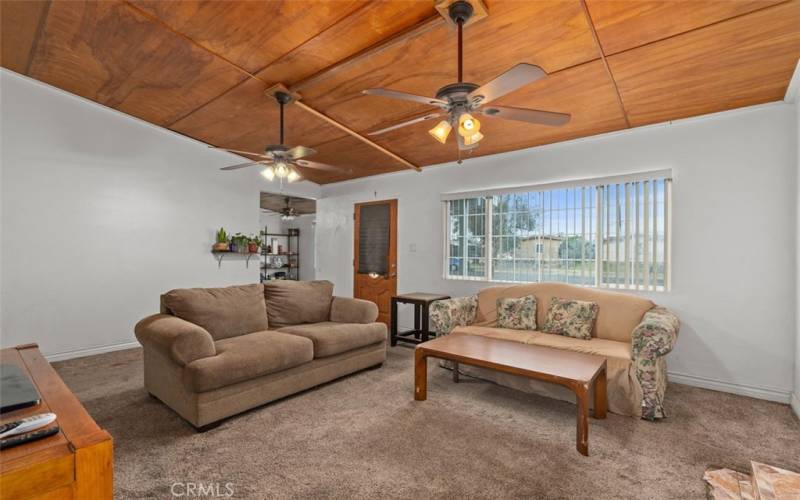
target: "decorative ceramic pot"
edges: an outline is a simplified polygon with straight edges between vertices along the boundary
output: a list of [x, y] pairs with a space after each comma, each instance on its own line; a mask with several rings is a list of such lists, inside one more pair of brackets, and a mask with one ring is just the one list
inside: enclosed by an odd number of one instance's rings
[[220, 242], [222, 243], [216, 243], [212, 246], [213, 251], [221, 252], [228, 251], [228, 244], [224, 242]]
[[250, 243], [249, 242], [248, 247], [250, 253], [257, 253], [258, 251], [258, 245], [255, 243]]

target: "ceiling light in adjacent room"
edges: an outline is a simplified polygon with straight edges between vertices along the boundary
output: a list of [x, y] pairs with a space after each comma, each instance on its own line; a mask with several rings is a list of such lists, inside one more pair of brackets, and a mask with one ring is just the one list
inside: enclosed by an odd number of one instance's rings
[[433, 128], [429, 130], [429, 133], [437, 140], [443, 144], [446, 143], [448, 136], [452, 129], [452, 127], [448, 121], [443, 120]]

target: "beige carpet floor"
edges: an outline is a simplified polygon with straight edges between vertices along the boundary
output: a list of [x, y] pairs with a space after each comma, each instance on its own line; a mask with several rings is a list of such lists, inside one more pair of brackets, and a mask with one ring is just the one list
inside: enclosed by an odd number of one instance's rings
[[116, 498], [171, 498], [172, 483], [231, 483], [235, 498], [609, 498], [704, 498], [703, 470], [711, 466], [747, 470], [751, 459], [800, 471], [800, 425], [788, 406], [671, 383], [667, 396], [668, 420], [653, 423], [611, 414], [605, 421], [590, 420], [590, 457], [582, 457], [575, 449], [575, 406], [462, 377], [462, 383], [453, 384], [447, 372], [431, 364], [427, 402], [412, 401], [413, 373], [411, 348], [391, 348], [388, 361], [381, 369], [362, 372], [232, 418], [207, 433], [199, 434], [164, 405], [148, 396], [142, 387], [141, 350], [135, 349], [56, 363], [56, 369], [92, 415], [114, 438]]

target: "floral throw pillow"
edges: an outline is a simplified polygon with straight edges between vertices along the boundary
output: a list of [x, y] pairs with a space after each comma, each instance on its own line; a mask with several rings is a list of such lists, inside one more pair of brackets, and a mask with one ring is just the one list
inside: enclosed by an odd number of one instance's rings
[[587, 340], [591, 339], [591, 334], [599, 307], [597, 303], [593, 302], [553, 297], [548, 310], [543, 328], [544, 332], [572, 337]]
[[537, 306], [536, 299], [533, 295], [529, 295], [519, 298], [497, 298], [497, 323], [499, 327], [504, 328], [523, 330], [536, 330], [536, 310]]

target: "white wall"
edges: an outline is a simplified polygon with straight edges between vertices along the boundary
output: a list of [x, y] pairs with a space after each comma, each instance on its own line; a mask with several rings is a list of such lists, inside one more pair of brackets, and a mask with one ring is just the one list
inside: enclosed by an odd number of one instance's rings
[[[796, 157], [796, 174], [797, 178], [796, 189], [796, 302], [795, 308], [796, 322], [795, 357], [795, 375], [792, 405], [796, 415], [800, 418], [800, 88], [794, 95], [795, 123], [794, 133], [797, 146]], [[800, 78], [800, 62], [795, 72], [795, 78]]]
[[473, 293], [488, 283], [442, 280], [442, 211], [439, 193], [503, 186], [539, 183], [670, 168], [673, 172], [673, 246], [672, 291], [648, 294], [653, 300], [674, 310], [683, 321], [679, 340], [668, 362], [674, 380], [788, 402], [793, 383], [795, 283], [794, 278], [796, 245], [795, 224], [797, 170], [792, 105], [778, 103], [526, 150], [427, 169], [421, 173], [410, 171], [324, 186], [317, 216], [318, 259], [317, 278], [333, 280], [339, 293], [352, 292], [353, 202], [397, 198], [399, 207], [398, 292], [429, 291], [459, 296]]
[[[222, 173], [219, 167], [242, 160], [236, 156], [208, 149], [205, 145], [5, 70], [0, 73], [1, 125], [0, 182], [2, 243], [0, 247], [0, 305], [0, 343], [5, 346], [37, 341], [44, 354], [64, 358], [134, 341], [133, 326], [139, 319], [158, 310], [159, 294], [175, 287], [214, 286], [258, 281], [258, 264], [246, 268], [243, 259], [224, 260], [220, 269], [210, 251], [216, 229], [223, 225], [229, 232], [258, 232], [259, 191], [277, 188], [255, 172]], [[319, 197], [319, 185], [304, 182], [286, 188], [298, 196]]]

